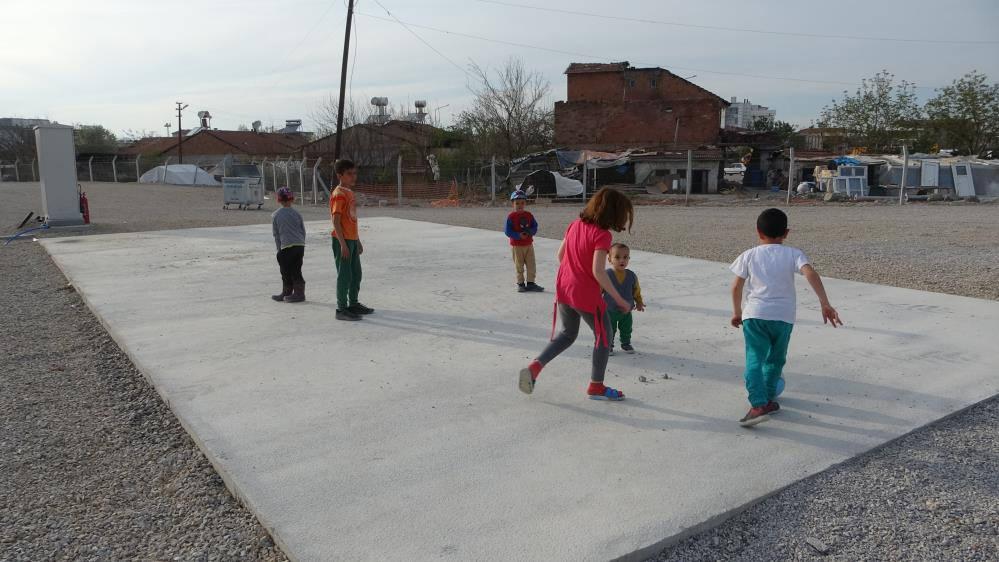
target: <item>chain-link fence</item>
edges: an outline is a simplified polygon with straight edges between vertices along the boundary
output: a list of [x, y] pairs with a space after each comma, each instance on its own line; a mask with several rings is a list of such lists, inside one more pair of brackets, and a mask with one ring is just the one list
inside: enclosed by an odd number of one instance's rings
[[[459, 205], [463, 203], [483, 202], [502, 197], [510, 191], [509, 166], [503, 163], [479, 162], [443, 165], [407, 166], [400, 158], [394, 166], [359, 166], [356, 191], [363, 196], [366, 204], [399, 205], [434, 201], [441, 205]], [[227, 156], [222, 158], [201, 159], [185, 157], [185, 163], [197, 166], [217, 180], [232, 172], [234, 165], [253, 164], [261, 177], [267, 193], [285, 185], [297, 193], [301, 204], [325, 204], [336, 182], [332, 158], [298, 158], [292, 157], [242, 158]], [[177, 165], [176, 159], [168, 156], [122, 156], [97, 154], [77, 156], [76, 169], [78, 180], [84, 182], [133, 183], [156, 167]], [[39, 182], [37, 161], [18, 161], [0, 161], [0, 181]], [[156, 174], [149, 183], [166, 182], [166, 174]]]

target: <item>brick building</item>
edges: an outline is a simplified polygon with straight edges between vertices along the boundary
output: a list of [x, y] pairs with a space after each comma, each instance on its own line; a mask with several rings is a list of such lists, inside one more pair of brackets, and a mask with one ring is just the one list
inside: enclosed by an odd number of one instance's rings
[[634, 68], [627, 62], [606, 64], [572, 63], [565, 72], [567, 76], [567, 100], [555, 103], [555, 143], [560, 146], [608, 150], [638, 147], [691, 147], [718, 144], [725, 111], [729, 104], [726, 100], [662, 68]]

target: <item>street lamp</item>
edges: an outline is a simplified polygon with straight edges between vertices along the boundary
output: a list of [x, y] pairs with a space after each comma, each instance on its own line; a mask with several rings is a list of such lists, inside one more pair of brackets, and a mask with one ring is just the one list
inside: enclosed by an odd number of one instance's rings
[[446, 105], [436, 107], [435, 112], [435, 126], [440, 127], [439, 114], [440, 109], [445, 108], [450, 106], [450, 104], [446, 104]]

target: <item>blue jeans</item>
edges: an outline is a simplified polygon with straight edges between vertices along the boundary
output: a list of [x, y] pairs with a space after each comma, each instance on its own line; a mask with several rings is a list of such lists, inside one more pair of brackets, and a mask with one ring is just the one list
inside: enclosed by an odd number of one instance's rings
[[753, 407], [763, 406], [776, 397], [776, 387], [786, 361], [786, 356], [793, 325], [782, 321], [754, 319], [745, 319], [742, 324], [745, 341], [746, 355], [746, 368], [744, 376], [749, 400]]

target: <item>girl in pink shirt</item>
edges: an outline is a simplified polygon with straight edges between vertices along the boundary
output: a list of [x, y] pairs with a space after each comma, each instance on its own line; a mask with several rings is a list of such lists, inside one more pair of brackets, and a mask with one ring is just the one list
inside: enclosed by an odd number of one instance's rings
[[[604, 376], [609, 353], [607, 330], [609, 319], [602, 291], [613, 297], [617, 306], [623, 311], [630, 311], [630, 305], [618, 294], [606, 272], [605, 262], [612, 243], [611, 229], [619, 232], [632, 227], [634, 212], [630, 200], [615, 189], [605, 188], [595, 194], [577, 219], [568, 228], [558, 252], [560, 264], [556, 281], [556, 306], [562, 322], [562, 330], [533, 362], [520, 371], [519, 387], [522, 392], [530, 394], [543, 367], [573, 344], [577, 337], [581, 318], [594, 331], [595, 347], [592, 359], [591, 381], [587, 391], [589, 398], [599, 400], [624, 400], [624, 393], [604, 385]], [[556, 321], [553, 317], [553, 336]]]

